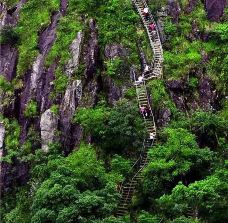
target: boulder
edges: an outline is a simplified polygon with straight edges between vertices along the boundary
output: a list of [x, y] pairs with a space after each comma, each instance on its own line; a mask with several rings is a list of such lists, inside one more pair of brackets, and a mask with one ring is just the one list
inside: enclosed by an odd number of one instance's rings
[[216, 91], [213, 90], [210, 79], [207, 77], [202, 77], [199, 81], [199, 104], [202, 109], [206, 111], [213, 110], [213, 107], [215, 103], [216, 97]]
[[4, 27], [2, 26], [12, 25], [16, 25], [19, 19], [19, 15], [20, 9], [21, 9], [23, 5], [27, 0], [21, 0], [11, 8], [7, 8], [6, 4], [4, 2], [0, 2], [0, 28]]
[[184, 80], [171, 80], [166, 82], [166, 85], [170, 93], [170, 95], [172, 99], [176, 105], [178, 109], [183, 110], [187, 109], [186, 108], [185, 102], [185, 98], [183, 94], [186, 88], [186, 84]]
[[60, 12], [63, 14], [61, 15], [65, 15], [67, 10], [68, 4], [68, 0], [61, 0], [60, 3]]
[[111, 104], [113, 104], [120, 99], [123, 95], [123, 86], [119, 86], [109, 77], [104, 77], [103, 80], [105, 88], [105, 92], [107, 92], [108, 99], [108, 103]]
[[191, 13], [198, 3], [200, 1], [196, 0], [189, 0], [187, 5], [184, 10], [186, 11], [184, 12]]
[[157, 125], [160, 127], [162, 127], [166, 126], [169, 122], [171, 118], [171, 113], [170, 109], [166, 108], [162, 108], [164, 109], [160, 109], [158, 113], [157, 121]]

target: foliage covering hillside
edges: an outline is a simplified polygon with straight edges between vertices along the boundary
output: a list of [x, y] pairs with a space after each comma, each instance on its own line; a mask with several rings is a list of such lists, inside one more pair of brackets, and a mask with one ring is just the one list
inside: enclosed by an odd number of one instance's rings
[[[150, 80], [147, 87], [151, 95], [151, 102], [158, 128], [158, 139], [156, 145], [149, 150], [150, 162], [143, 172], [144, 176], [133, 199], [129, 215], [118, 218], [114, 217], [120, 195], [117, 191], [117, 185], [131, 174], [131, 168], [142, 148], [142, 143], [146, 134], [143, 121], [139, 113], [135, 89], [129, 75], [133, 67], [139, 73], [141, 68], [140, 50], [149, 61], [152, 55], [147, 37], [139, 17], [130, 0], [69, 0], [65, 15], [59, 16], [56, 31], [56, 38], [49, 51], [45, 54], [44, 67], [48, 70], [52, 65], [56, 65], [50, 96], [52, 101], [51, 114], [61, 117], [61, 100], [71, 82], [81, 78], [85, 87], [90, 80], [86, 76], [86, 62], [84, 53], [80, 58], [80, 66], [69, 78], [64, 72], [71, 55], [69, 48], [78, 31], [84, 32], [86, 45], [89, 40], [89, 20], [93, 18], [97, 26], [99, 50], [94, 78], [103, 87], [98, 87], [95, 102], [88, 105], [93, 91], [89, 88], [88, 93], [84, 95], [85, 101], [76, 108], [70, 121], [73, 127], [81, 126], [83, 132], [78, 144], [66, 149], [60, 139], [61, 135], [60, 128], [55, 132], [57, 139], [49, 145], [49, 151], [45, 154], [41, 148], [40, 134], [35, 126], [41, 115], [40, 102], [33, 98], [26, 104], [26, 108], [19, 115], [1, 111], [0, 120], [6, 128], [3, 163], [15, 167], [19, 163], [25, 163], [28, 170], [27, 178], [25, 183], [15, 181], [1, 196], [0, 214], [1, 222], [10, 223], [18, 222], [25, 223], [68, 223], [72, 222], [89, 223], [128, 223], [132, 222], [145, 223], [222, 223], [228, 221], [228, 205], [227, 132], [228, 104], [227, 100], [228, 66], [228, 10], [226, 9], [220, 22], [208, 21], [203, 3], [199, 1], [190, 13], [185, 11], [188, 1], [179, 0], [181, 11], [177, 22], [171, 15], [166, 16], [164, 23], [165, 40], [163, 44], [164, 50], [164, 69], [163, 80]], [[33, 66], [34, 61], [40, 53], [39, 42], [39, 35], [48, 25], [52, 16], [59, 10], [60, 0], [29, 0], [22, 7], [17, 25], [4, 27], [1, 34], [1, 44], [12, 44], [18, 51], [18, 58], [14, 78], [10, 81], [1, 74], [0, 79], [0, 94], [5, 96], [1, 102], [3, 107], [10, 107], [15, 102], [16, 107], [19, 103], [14, 98], [21, 94], [26, 78]], [[127, 51], [124, 56], [116, 56], [110, 59], [106, 54], [107, 48], [110, 44], [116, 44]], [[111, 85], [121, 89], [124, 94], [111, 104], [106, 85], [111, 81]], [[154, 15], [168, 1], [152, 0], [148, 2]], [[27, 132], [26, 140], [21, 144], [21, 134], [23, 130], [21, 117], [31, 122]], [[9, 9], [16, 5], [17, 1], [6, 0]], [[169, 114], [168, 121], [161, 115], [165, 111]], [[209, 87], [211, 96], [206, 94]]]

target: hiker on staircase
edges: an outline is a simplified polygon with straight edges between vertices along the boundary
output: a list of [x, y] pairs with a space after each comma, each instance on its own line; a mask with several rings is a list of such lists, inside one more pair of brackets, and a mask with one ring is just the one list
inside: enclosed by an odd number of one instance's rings
[[145, 116], [146, 118], [150, 117], [151, 113], [151, 109], [146, 105], [145, 110]]
[[145, 114], [146, 108], [144, 106], [140, 106], [140, 111], [141, 115], [145, 116]]
[[149, 73], [150, 69], [151, 68], [147, 65], [146, 65], [143, 72], [145, 74]]
[[147, 7], [143, 9], [143, 13], [142, 13], [146, 20], [149, 20], [149, 7], [148, 9]]
[[150, 140], [154, 140], [155, 138], [155, 133], [150, 133], [149, 136]]
[[154, 23], [150, 23], [149, 26], [149, 30], [152, 31], [156, 31], [156, 25]]
[[143, 76], [139, 76], [137, 81], [135, 81], [136, 84], [140, 84], [143, 83], [144, 79], [144, 77]]

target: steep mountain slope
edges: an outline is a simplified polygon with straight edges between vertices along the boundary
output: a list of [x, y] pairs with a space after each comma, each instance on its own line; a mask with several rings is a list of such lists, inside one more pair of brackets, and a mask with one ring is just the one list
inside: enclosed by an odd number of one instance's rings
[[118, 208], [120, 197], [117, 186], [128, 176], [132, 165], [141, 153], [143, 139], [148, 136], [138, 109], [134, 80], [134, 74], [140, 74], [153, 57], [148, 37], [138, 14], [131, 0], [23, 0], [19, 1], [9, 0], [0, 3], [1, 38], [0, 91], [0, 152], [1, 218], [2, 222], [141, 222], [224, 222], [228, 221], [227, 210], [227, 113], [228, 33], [228, 13], [225, 0], [201, 1], [195, 0], [147, 1], [157, 23], [164, 50], [164, 65], [163, 79], [147, 81], [147, 89], [158, 129], [158, 142], [149, 152], [150, 160], [143, 173], [129, 209], [131, 214], [117, 218], [113, 216]]

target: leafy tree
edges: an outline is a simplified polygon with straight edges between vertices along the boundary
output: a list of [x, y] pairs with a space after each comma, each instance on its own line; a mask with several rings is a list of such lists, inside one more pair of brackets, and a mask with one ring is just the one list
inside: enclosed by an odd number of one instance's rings
[[211, 112], [195, 111], [197, 112], [194, 112], [190, 120], [191, 126], [192, 126], [192, 130], [196, 133], [199, 139], [201, 146], [209, 146], [214, 149], [218, 147], [219, 145], [219, 138], [227, 137], [226, 136], [227, 128], [226, 121], [224, 117], [218, 114], [215, 114]]
[[147, 212], [143, 211], [139, 214], [138, 221], [140, 223], [158, 223], [162, 220], [158, 218], [159, 217], [154, 216]]
[[128, 66], [127, 67], [126, 61], [122, 60], [124, 59], [118, 58], [114, 58], [116, 59], [106, 61], [107, 71], [107, 73], [110, 77], [115, 78], [119, 78], [121, 77], [121, 73], [122, 74], [130, 72], [127, 70]]
[[152, 99], [152, 104], [155, 109], [157, 109], [167, 107], [174, 113], [178, 112], [177, 111], [177, 110], [174, 103], [171, 101], [170, 97], [167, 92], [166, 90], [164, 81], [160, 80], [156, 79], [158, 80], [153, 80], [148, 83], [148, 85], [151, 91]]
[[111, 161], [111, 170], [115, 173], [121, 174], [121, 175], [125, 176], [129, 171], [131, 167], [131, 164], [129, 160], [125, 159], [122, 157], [116, 154]]
[[102, 162], [97, 160], [95, 152], [92, 148], [82, 145], [79, 150], [74, 152], [69, 156], [61, 160], [61, 162], [46, 180], [42, 182], [35, 192], [32, 207], [32, 211], [33, 215], [31, 221], [32, 223], [45, 222], [55, 222], [59, 223], [66, 222], [90, 222], [92, 219], [104, 217], [111, 214], [116, 205], [116, 203], [118, 196], [116, 191], [115, 178], [111, 175], [106, 173]]
[[185, 183], [189, 183], [187, 176], [191, 171], [197, 171], [201, 168], [199, 174], [203, 174], [203, 171], [208, 164], [213, 160], [213, 154], [208, 148], [200, 149], [197, 144], [195, 140], [195, 136], [186, 130], [181, 128], [175, 129], [166, 128], [163, 133], [163, 136], [165, 141], [162, 145], [158, 145], [154, 148], [149, 151], [150, 162], [149, 163], [145, 170], [145, 179], [143, 184], [144, 192], [151, 197], [157, 197], [163, 193], [168, 192], [174, 185], [176, 181], [182, 179]]
[[125, 100], [119, 102], [112, 108], [99, 107], [86, 109], [84, 108], [79, 110], [75, 115], [75, 121], [81, 124], [84, 128], [87, 133], [91, 133], [94, 138], [94, 141], [98, 144], [103, 148], [108, 149], [118, 150], [120, 151], [126, 148], [130, 148], [132, 147], [136, 148], [141, 145], [145, 132], [143, 122], [139, 114], [137, 106]]
[[[226, 222], [228, 218], [225, 210], [227, 209], [227, 199], [228, 185], [226, 182], [227, 175], [228, 173], [226, 169], [221, 169], [214, 174], [201, 181], [197, 181], [186, 186], [180, 183], [173, 189], [171, 195], [164, 195], [159, 199], [159, 203], [161, 207], [166, 213], [169, 216], [177, 216], [183, 215], [192, 216], [196, 221], [199, 219], [205, 220], [209, 220], [209, 222]], [[180, 220], [176, 222], [181, 222]]]
[[16, 195], [14, 194], [7, 194], [9, 195], [5, 198], [4, 199], [4, 205], [6, 209], [9, 209], [9, 207], [12, 203], [10, 205], [9, 200], [12, 200], [13, 202], [13, 206], [11, 210], [7, 213], [5, 215], [1, 215], [3, 222], [8, 223], [13, 223], [17, 222], [30, 223], [30, 218], [31, 218], [30, 214], [30, 210], [29, 208], [31, 204], [32, 200], [32, 198], [29, 193], [28, 191], [28, 187], [22, 187], [21, 189], [20, 187]]
[[199, 219], [195, 219], [191, 217], [188, 217], [182, 216], [180, 217], [179, 217], [173, 220], [168, 221], [168, 223], [200, 223], [201, 221]]
[[101, 220], [96, 220], [92, 222], [94, 223], [130, 223], [130, 219], [129, 216], [120, 217], [116, 218], [112, 216]]
[[222, 41], [227, 41], [228, 39], [228, 24], [226, 23], [222, 24], [218, 24], [215, 29], [214, 31], [217, 35], [218, 33], [218, 35]]

